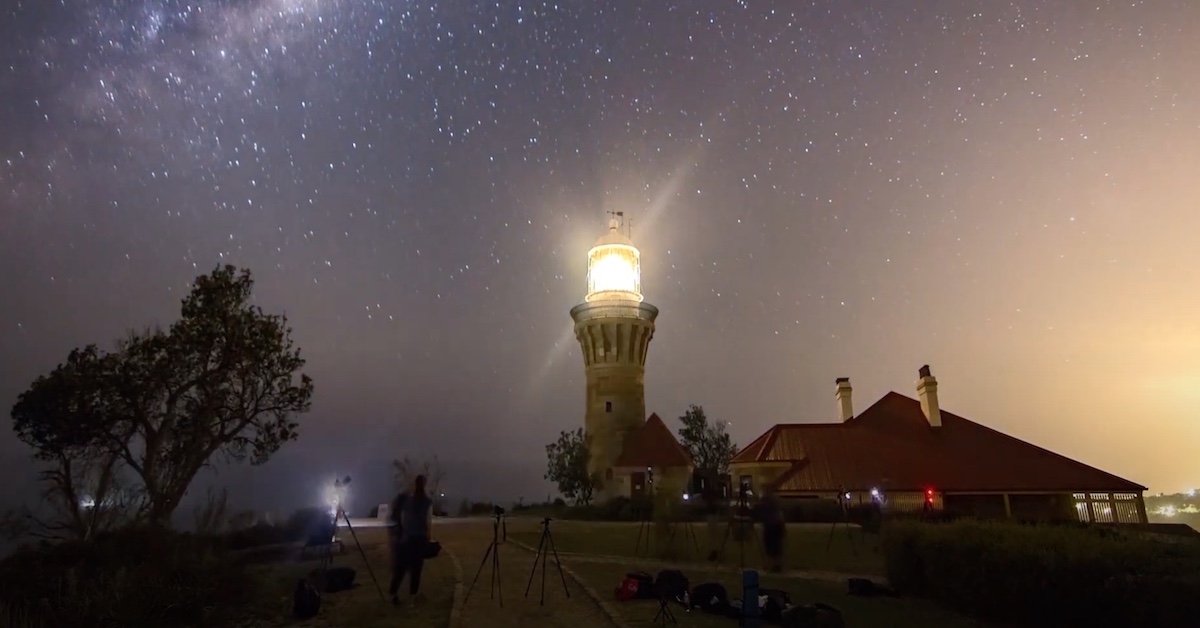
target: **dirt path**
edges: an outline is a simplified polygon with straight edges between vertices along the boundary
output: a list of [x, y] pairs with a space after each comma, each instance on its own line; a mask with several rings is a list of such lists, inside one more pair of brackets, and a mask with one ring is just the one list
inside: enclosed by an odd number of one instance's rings
[[435, 536], [447, 549], [458, 557], [463, 573], [462, 594], [466, 595], [478, 572], [479, 577], [462, 610], [461, 624], [450, 628], [495, 628], [548, 626], [568, 626], [576, 628], [590, 628], [594, 626], [613, 626], [612, 622], [591, 597], [569, 575], [566, 579], [569, 598], [565, 595], [562, 581], [552, 559], [546, 562], [545, 587], [545, 606], [539, 605], [542, 576], [540, 561], [527, 598], [525, 594], [534, 562], [534, 554], [512, 543], [499, 545], [499, 573], [500, 589], [494, 598], [490, 593], [490, 581], [493, 570], [491, 557], [479, 568], [492, 538], [492, 525], [490, 520], [457, 522], [435, 530]]

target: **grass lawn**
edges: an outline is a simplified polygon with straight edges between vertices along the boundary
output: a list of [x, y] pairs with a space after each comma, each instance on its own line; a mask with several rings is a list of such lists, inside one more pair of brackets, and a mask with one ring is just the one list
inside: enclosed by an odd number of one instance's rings
[[[317, 558], [299, 560], [294, 557], [277, 562], [255, 566], [263, 579], [263, 602], [255, 611], [256, 621], [243, 624], [247, 626], [289, 626], [362, 628], [408, 626], [446, 626], [451, 608], [455, 577], [452, 559], [444, 555], [425, 562], [421, 590], [428, 598], [425, 604], [414, 608], [392, 606], [389, 597], [386, 602], [382, 601], [352, 537], [343, 529], [339, 536], [345, 545], [345, 552], [334, 557], [333, 566], [356, 569], [356, 587], [352, 590], [322, 595], [321, 608], [317, 617], [301, 623], [292, 618], [293, 593], [297, 580], [318, 567]], [[386, 534], [381, 528], [356, 529], [359, 540], [386, 597], [391, 574]], [[407, 580], [401, 590], [403, 598], [407, 595]]]
[[[841, 610], [846, 625], [855, 628], [923, 628], [927, 627], [954, 628], [982, 627], [987, 625], [942, 609], [928, 602], [904, 598], [868, 598], [849, 596], [844, 584], [840, 584], [760, 574], [760, 586], [787, 591], [794, 604], [821, 602]], [[576, 561], [564, 558], [565, 563], [602, 596], [608, 597], [613, 607], [630, 626], [650, 626], [659, 608], [658, 602], [649, 600], [618, 602], [610, 596], [624, 575], [633, 569], [656, 573], [658, 568], [640, 566], [635, 559], [627, 565]], [[702, 571], [683, 569], [692, 586], [707, 582], [718, 582], [724, 585], [731, 599], [741, 598], [740, 575], [727, 570], [717, 571], [707, 569]], [[672, 610], [680, 627], [727, 628], [737, 623], [733, 620], [697, 611], [687, 612], [680, 605], [672, 605]]]
[[[656, 538], [652, 539], [649, 553], [637, 549], [640, 524], [623, 522], [554, 521], [551, 525], [556, 548], [559, 552], [611, 556], [663, 558], [689, 563], [705, 562], [712, 549], [720, 549], [729, 527], [728, 521], [722, 521], [713, 531], [707, 523], [691, 523], [692, 534], [686, 532], [686, 524], [676, 524], [672, 540], [666, 547]], [[806, 570], [882, 576], [884, 570], [878, 535], [863, 533], [858, 527], [847, 528], [839, 523], [830, 541], [831, 526], [826, 524], [788, 524], [783, 567], [787, 570]], [[521, 520], [509, 523], [509, 537], [535, 547], [540, 539], [540, 526], [534, 520]], [[763, 562], [760, 527], [755, 529], [754, 535], [748, 537], [745, 546], [745, 567], [762, 568]], [[724, 565], [736, 567], [742, 564], [740, 547], [733, 535], [727, 537], [722, 558]]]

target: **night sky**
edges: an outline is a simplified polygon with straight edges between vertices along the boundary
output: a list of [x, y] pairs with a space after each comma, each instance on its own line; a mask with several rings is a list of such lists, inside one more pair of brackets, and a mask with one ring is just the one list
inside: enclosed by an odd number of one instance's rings
[[[320, 480], [353, 473], [368, 503], [383, 495], [391, 456], [439, 454], [449, 469], [447, 491], [481, 497], [544, 498], [544, 444], [583, 422], [583, 365], [567, 311], [585, 294], [586, 250], [606, 228], [606, 211], [625, 211], [642, 254], [644, 293], [662, 311], [647, 367], [647, 409], [673, 421], [691, 403], [701, 404], [744, 444], [776, 422], [835, 421], [834, 379], [849, 375], [860, 411], [890, 389], [915, 397], [917, 369], [928, 362], [939, 379], [943, 408], [1163, 491], [1200, 484], [1200, 78], [1200, 6], [1192, 0], [1058, 2], [959, 0], [758, 2], [754, 1], [104, 0], [3, 0], [0, 10], [0, 400], [6, 412], [20, 391], [79, 344], [110, 344], [127, 329], [173, 320], [191, 279], [227, 262], [252, 269], [261, 306], [287, 313], [316, 384], [313, 412], [302, 419], [302, 437], [264, 468], [204, 474], [247, 505], [285, 509], [318, 498]], [[27, 449], [6, 428], [0, 438], [0, 471], [32, 477]]]

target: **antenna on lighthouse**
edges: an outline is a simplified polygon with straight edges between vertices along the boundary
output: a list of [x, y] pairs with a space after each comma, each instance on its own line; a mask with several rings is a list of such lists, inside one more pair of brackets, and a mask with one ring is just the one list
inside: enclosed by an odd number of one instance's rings
[[610, 215], [610, 230], [618, 230], [620, 225], [619, 217], [623, 217], [623, 212], [614, 211], [610, 211], [605, 212]]

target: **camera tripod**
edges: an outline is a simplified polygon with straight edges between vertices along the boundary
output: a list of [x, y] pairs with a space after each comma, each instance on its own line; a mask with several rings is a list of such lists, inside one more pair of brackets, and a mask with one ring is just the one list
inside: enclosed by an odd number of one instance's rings
[[547, 517], [542, 522], [543, 530], [534, 559], [525, 595], [527, 599], [538, 564], [538, 558], [541, 558], [542, 575], [541, 582], [541, 596], [540, 605], [544, 606], [545, 596], [546, 562], [549, 554], [545, 549], [548, 541], [549, 553], [554, 553], [554, 560], [561, 579], [566, 597], [570, 598], [570, 595], [560, 561], [556, 551], [550, 528], [551, 518]]
[[[681, 525], [683, 528], [683, 542], [685, 550], [690, 557], [698, 557], [700, 554], [698, 538], [692, 521], [686, 519], [682, 521], [674, 521], [668, 524], [668, 530], [667, 541], [669, 547], [674, 547], [674, 539]], [[690, 548], [688, 543], [689, 539], [691, 542]]]
[[747, 537], [747, 529], [755, 545], [759, 549], [760, 557], [765, 558], [762, 547], [759, 541], [757, 532], [751, 519], [747, 488], [744, 486], [740, 489], [738, 498], [732, 512], [724, 534], [720, 549], [712, 554], [711, 558], [712, 562], [719, 562], [724, 555], [725, 548], [731, 535], [733, 534], [734, 524], [738, 525], [738, 541], [740, 552], [740, 566], [745, 569], [745, 548]]
[[639, 524], [637, 537], [635, 547], [635, 557], [648, 557], [650, 554], [650, 549], [653, 536], [653, 526], [651, 514], [652, 508], [638, 508], [639, 516]]
[[468, 599], [484, 567], [488, 562], [489, 556], [491, 560], [491, 578], [490, 591], [492, 599], [499, 597], [500, 606], [503, 607], [499, 550], [501, 529], [503, 525], [503, 540], [507, 539], [506, 525], [503, 521], [503, 515], [494, 513], [493, 532], [493, 538], [484, 555], [479, 567], [463, 601], [464, 605]]
[[[337, 531], [338, 521], [343, 520], [363, 560], [365, 566], [375, 585], [381, 599], [386, 603], [386, 597], [366, 555], [347, 514], [342, 506], [341, 497], [337, 498], [334, 517], [332, 522], [335, 536]], [[332, 563], [332, 541], [326, 548], [326, 552], [322, 557], [319, 568], [323, 573]], [[351, 483], [351, 476], [335, 479], [334, 486], [339, 492]]]
[[[352, 537], [366, 568], [374, 583], [381, 599], [386, 602], [386, 598], [382, 590], [381, 586], [361, 545], [346, 513], [340, 505], [337, 508], [334, 520], [335, 530], [339, 519], [343, 520]], [[330, 553], [322, 562], [322, 569], [332, 563], [332, 556]]]
[[[635, 506], [635, 510], [640, 513], [638, 534], [635, 546], [635, 557], [649, 556], [650, 552], [651, 541], [653, 536], [652, 524], [654, 475], [652, 468], [647, 468], [647, 488], [646, 492], [650, 497], [651, 501], [649, 505], [644, 507]], [[642, 541], [644, 537], [645, 544], [643, 548]]]
[[843, 526], [849, 543], [853, 553], [857, 557], [857, 547], [852, 532], [849, 514], [849, 503], [847, 494], [843, 488], [839, 488], [837, 499], [840, 506], [841, 516], [840, 520], [836, 520], [831, 524], [829, 536], [827, 542], [827, 553], [830, 549], [835, 535], [836, 530], [839, 525]]
[[669, 605], [669, 598], [664, 594], [660, 594], [659, 601], [659, 609], [651, 623], [653, 624], [665, 626], [669, 624], [676, 624], [678, 623]]

